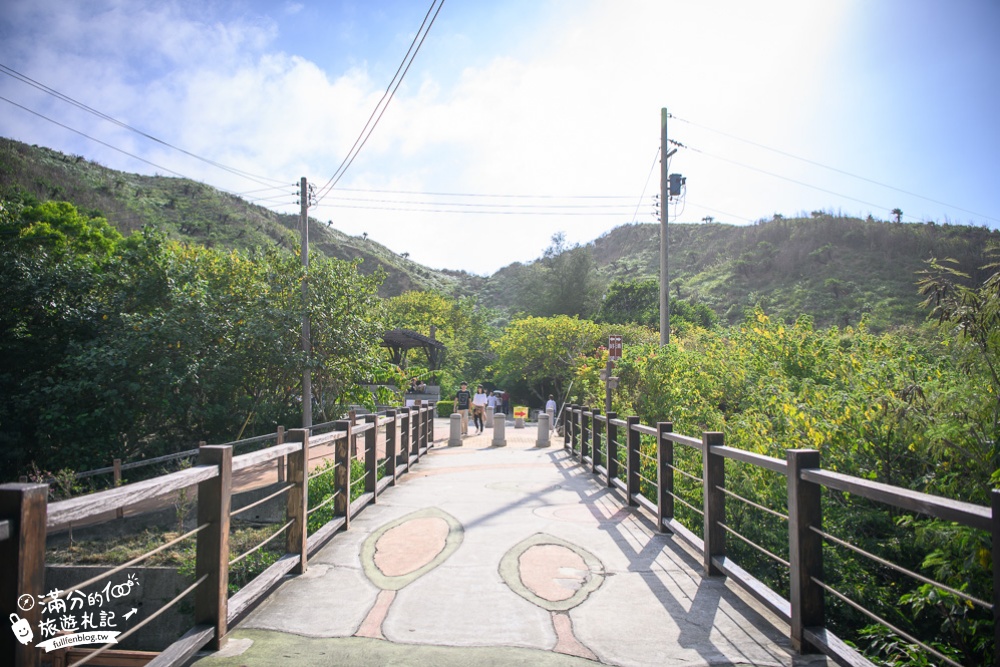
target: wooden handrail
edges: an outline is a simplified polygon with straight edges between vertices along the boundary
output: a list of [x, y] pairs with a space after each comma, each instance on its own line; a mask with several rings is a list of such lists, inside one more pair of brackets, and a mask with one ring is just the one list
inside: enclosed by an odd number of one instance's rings
[[[705, 575], [725, 575], [790, 623], [792, 646], [801, 652], [823, 652], [839, 664], [872, 665], [824, 626], [823, 585], [821, 492], [826, 489], [851, 493], [901, 509], [992, 532], [994, 544], [1000, 542], [1000, 491], [993, 491], [991, 508], [958, 501], [820, 469], [818, 454], [815, 450], [789, 450], [784, 460], [723, 445], [722, 433], [703, 433], [701, 439], [674, 433], [670, 422], [659, 422], [655, 427], [641, 424], [638, 417], [619, 419], [611, 412], [605, 418], [585, 407], [566, 405], [564, 409], [564, 448], [569, 456], [588, 466], [609, 487], [623, 491], [623, 501], [656, 514], [659, 530], [673, 533], [702, 553]], [[788, 488], [791, 599], [787, 601], [726, 556], [725, 465], [727, 458], [785, 475]], [[678, 501], [703, 515], [703, 540], [674, 518], [674, 443], [694, 448], [702, 453], [703, 510]], [[639, 493], [639, 435], [650, 435], [656, 437], [656, 499], [651, 501]], [[994, 571], [994, 630], [997, 653], [992, 664], [1000, 667], [1000, 548], [993, 551]], [[598, 465], [596, 452], [592, 461], [586, 457], [588, 437], [596, 444], [603, 437], [607, 445], [607, 466]], [[622, 480], [616, 474], [618, 445], [627, 446], [627, 469]], [[619, 428], [624, 429], [624, 442], [618, 444]], [[603, 423], [603, 433], [597, 429]]]
[[48, 509], [47, 525], [50, 529], [96, 516], [139, 501], [172, 493], [196, 484], [207, 481], [218, 475], [218, 466], [199, 465], [194, 467], [154, 478], [91, 494], [49, 504]]
[[956, 521], [977, 528], [989, 531], [992, 527], [993, 515], [991, 508], [945, 498], [846, 475], [832, 471], [817, 469], [804, 469], [801, 474], [803, 480], [816, 483], [834, 490], [844, 491], [910, 511], [950, 521]]

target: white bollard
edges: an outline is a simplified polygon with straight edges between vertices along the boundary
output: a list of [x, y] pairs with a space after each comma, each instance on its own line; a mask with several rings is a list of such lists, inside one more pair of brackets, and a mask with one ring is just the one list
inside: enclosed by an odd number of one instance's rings
[[493, 425], [495, 410], [494, 406], [487, 406], [486, 411], [485, 428], [492, 429]]
[[554, 429], [555, 423], [555, 410], [551, 408], [545, 410], [549, 417], [550, 430]]
[[505, 415], [501, 414], [494, 415], [494, 431], [492, 443], [492, 446], [499, 447], [505, 447], [507, 443], [505, 437]]
[[448, 446], [462, 446], [462, 436], [461, 432], [462, 420], [462, 415], [459, 413], [452, 413], [450, 416], [450, 431], [448, 443]]
[[550, 415], [547, 413], [541, 413], [538, 417], [538, 421], [536, 447], [545, 448], [550, 446]]

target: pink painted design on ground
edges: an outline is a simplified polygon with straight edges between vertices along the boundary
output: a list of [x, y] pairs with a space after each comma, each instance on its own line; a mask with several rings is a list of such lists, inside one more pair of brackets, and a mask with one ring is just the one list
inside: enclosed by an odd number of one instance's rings
[[362, 637], [380, 639], [385, 639], [382, 630], [382, 626], [388, 613], [389, 608], [396, 594], [396, 591], [382, 590], [379, 593], [373, 606], [355, 634], [358, 637]]
[[403, 576], [419, 569], [433, 560], [445, 548], [449, 530], [448, 522], [439, 517], [423, 517], [407, 521], [387, 531], [377, 542], [374, 560], [376, 567], [387, 577]]
[[581, 557], [569, 548], [559, 545], [541, 544], [530, 547], [519, 558], [519, 573], [522, 582], [531, 592], [542, 599], [555, 602], [570, 599], [587, 580], [590, 574], [589, 568]]
[[556, 644], [553, 649], [554, 652], [583, 658], [595, 661], [599, 661], [595, 654], [575, 637], [571, 619], [567, 612], [559, 612], [551, 611], [553, 625], [557, 638]]

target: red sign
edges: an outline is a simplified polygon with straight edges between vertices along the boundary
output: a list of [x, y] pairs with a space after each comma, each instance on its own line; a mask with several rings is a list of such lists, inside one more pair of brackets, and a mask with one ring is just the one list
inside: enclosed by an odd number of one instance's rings
[[623, 340], [621, 335], [611, 335], [609, 338], [609, 360], [619, 360], [622, 358], [623, 344]]

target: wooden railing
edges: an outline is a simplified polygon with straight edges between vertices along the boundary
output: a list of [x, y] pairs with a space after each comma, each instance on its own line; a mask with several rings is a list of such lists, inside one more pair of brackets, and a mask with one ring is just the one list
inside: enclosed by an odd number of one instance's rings
[[[193, 591], [195, 626], [148, 664], [158, 667], [181, 665], [202, 648], [219, 649], [225, 642], [228, 628], [244, 616], [288, 573], [305, 573], [310, 558], [340, 530], [348, 528], [351, 519], [412, 466], [434, 444], [433, 404], [387, 411], [385, 415], [366, 415], [360, 423], [353, 418], [332, 423], [332, 431], [312, 435], [306, 429], [289, 430], [287, 441], [250, 453], [234, 457], [232, 444], [199, 447], [197, 463], [193, 467], [132, 484], [58, 502], [48, 503], [48, 485], [18, 483], [0, 485], [0, 600], [3, 609], [17, 612], [34, 630], [36, 643], [43, 612], [39, 604], [26, 611], [17, 606], [19, 596], [27, 594], [40, 598], [44, 593], [46, 530], [96, 518], [141, 501], [172, 495], [197, 484], [197, 527], [174, 540], [59, 594], [62, 599], [145, 560], [154, 554], [187, 538], [196, 538], [195, 572], [192, 584], [159, 610], [144, 609], [145, 617], [116, 638], [120, 643]], [[231, 517], [285, 493], [286, 497], [286, 523], [277, 533], [249, 551], [231, 558], [229, 547]], [[307, 517], [322, 506], [308, 508], [309, 449], [322, 445], [334, 445], [335, 492], [332, 497], [335, 517], [311, 535], [307, 535]], [[285, 460], [287, 470], [278, 492], [233, 512], [231, 504], [233, 473], [270, 462]], [[230, 598], [228, 591], [229, 566], [260, 548], [283, 531], [286, 535], [284, 555]], [[11, 632], [0, 633], [0, 665], [38, 666], [41, 649], [18, 643]], [[351, 458], [363, 447], [364, 477], [351, 482]], [[386, 457], [380, 461], [377, 454], [378, 435], [384, 428]], [[73, 664], [82, 665], [110, 647], [106, 644]], [[355, 483], [360, 491], [351, 500]]]
[[[705, 431], [700, 439], [674, 433], [670, 421], [644, 426], [635, 415], [624, 419], [583, 406], [568, 405], [563, 414], [564, 448], [609, 486], [623, 491], [627, 504], [641, 506], [657, 517], [658, 530], [675, 534], [701, 554], [705, 576], [725, 575], [789, 624], [792, 647], [802, 653], [822, 652], [840, 665], [872, 665], [866, 659], [827, 628], [825, 597], [827, 593], [931, 654], [939, 663], [963, 667], [921, 640], [906, 633], [835, 590], [823, 578], [823, 543], [846, 547], [885, 566], [963, 598], [966, 603], [991, 611], [994, 619], [994, 667], [1000, 666], [1000, 547], [1000, 491], [992, 491], [992, 508], [948, 499], [821, 469], [819, 451], [804, 449], [787, 450], [784, 460], [725, 446], [723, 433]], [[886, 561], [824, 531], [821, 502], [824, 490], [852, 494], [926, 517], [932, 517], [985, 531], [992, 536], [993, 597], [985, 602]], [[788, 561], [743, 538], [727, 523], [726, 500], [728, 496], [780, 517], [788, 522]], [[758, 505], [726, 488], [726, 459], [756, 466], [785, 476], [787, 484], [787, 514]], [[733, 535], [789, 569], [789, 599], [768, 587], [727, 556], [727, 535]], [[675, 467], [674, 445], [691, 448], [701, 453], [701, 477]], [[702, 507], [696, 507], [675, 493], [675, 472], [701, 485]], [[675, 501], [703, 517], [701, 538], [674, 517]], [[655, 480], [642, 475], [641, 436], [653, 437], [655, 456], [648, 462], [655, 467]], [[653, 490], [653, 501], [639, 491], [642, 484]]]

